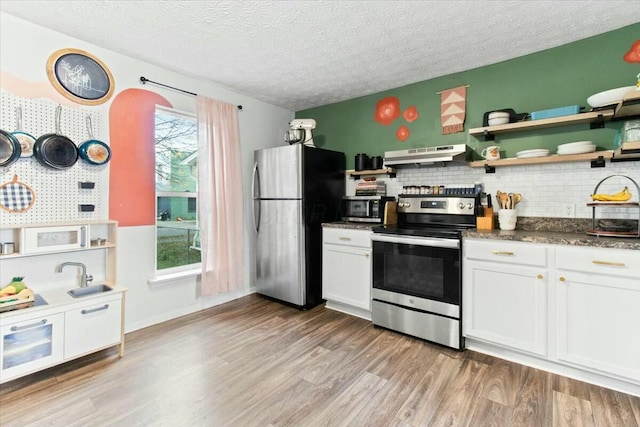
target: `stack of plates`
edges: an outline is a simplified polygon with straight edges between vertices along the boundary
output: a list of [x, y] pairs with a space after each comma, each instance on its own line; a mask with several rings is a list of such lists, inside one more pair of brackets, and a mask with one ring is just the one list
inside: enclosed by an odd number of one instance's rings
[[528, 150], [517, 152], [516, 155], [517, 158], [527, 158], [544, 157], [549, 156], [550, 152], [548, 149], [530, 149], [532, 150]]
[[595, 152], [596, 150], [596, 145], [591, 141], [581, 141], [577, 142], [562, 144], [558, 146], [557, 154], [562, 155], [579, 154]]

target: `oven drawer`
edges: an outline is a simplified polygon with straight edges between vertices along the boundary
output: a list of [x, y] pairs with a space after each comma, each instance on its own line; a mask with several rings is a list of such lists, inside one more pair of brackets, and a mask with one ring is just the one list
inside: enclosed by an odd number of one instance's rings
[[543, 267], [547, 265], [547, 249], [545, 246], [531, 243], [511, 242], [492, 240], [481, 241], [465, 239], [463, 245], [463, 254], [466, 259], [473, 259], [504, 263], [537, 266]]
[[460, 321], [456, 319], [440, 316], [421, 311], [409, 309], [373, 299], [372, 304], [372, 323], [377, 326], [400, 332], [456, 349], [462, 349], [463, 347], [460, 332]]
[[323, 230], [323, 243], [333, 244], [371, 248], [371, 239], [370, 237], [372, 233], [370, 230], [360, 230], [336, 228], [331, 228], [325, 227]]

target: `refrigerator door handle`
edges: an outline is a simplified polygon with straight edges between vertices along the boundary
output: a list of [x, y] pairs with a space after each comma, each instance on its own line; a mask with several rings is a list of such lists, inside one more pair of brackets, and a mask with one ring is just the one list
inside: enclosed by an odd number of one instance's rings
[[[258, 167], [258, 163], [255, 163], [254, 166], [252, 176], [252, 186], [251, 191], [253, 199], [260, 198], [260, 194], [256, 195], [256, 183], [259, 178]], [[257, 187], [259, 191], [259, 184]]]
[[258, 200], [254, 200], [253, 220], [254, 228], [257, 234], [259, 233], [260, 215], [260, 203], [262, 203]]
[[[258, 163], [255, 163], [254, 165], [252, 177], [252, 195], [254, 200], [253, 217], [253, 222], [254, 228], [257, 234], [259, 232], [260, 212], [260, 203], [259, 199], [259, 193], [256, 198], [255, 188], [256, 190], [256, 183], [258, 179], [259, 181]], [[257, 186], [258, 190], [259, 190], [259, 185]]]

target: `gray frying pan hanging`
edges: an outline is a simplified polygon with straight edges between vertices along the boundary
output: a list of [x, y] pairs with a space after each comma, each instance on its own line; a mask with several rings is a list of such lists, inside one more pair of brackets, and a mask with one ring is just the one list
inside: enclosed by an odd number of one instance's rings
[[111, 154], [110, 149], [104, 142], [94, 139], [92, 127], [91, 116], [87, 115], [86, 120], [89, 139], [81, 144], [78, 149], [79, 155], [86, 162], [93, 165], [102, 165], [106, 163], [110, 160]]
[[16, 109], [16, 130], [12, 134], [19, 141], [21, 148], [21, 157], [31, 157], [33, 154], [33, 147], [35, 143], [36, 138], [22, 129], [22, 110], [19, 105]]
[[10, 133], [4, 130], [0, 130], [0, 167], [3, 167], [11, 165], [19, 159], [21, 154], [21, 148], [20, 143], [17, 138]]
[[66, 169], [74, 165], [78, 158], [78, 151], [76, 145], [67, 137], [62, 135], [60, 129], [60, 118], [62, 107], [57, 105], [56, 110], [56, 132], [42, 135], [36, 141], [34, 145], [34, 155], [38, 161], [44, 166], [54, 169]]

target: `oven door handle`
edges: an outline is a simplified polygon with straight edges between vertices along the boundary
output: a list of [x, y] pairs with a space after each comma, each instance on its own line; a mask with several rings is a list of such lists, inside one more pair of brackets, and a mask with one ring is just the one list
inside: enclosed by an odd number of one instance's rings
[[445, 239], [422, 237], [402, 237], [373, 233], [370, 240], [374, 241], [401, 244], [405, 244], [422, 246], [459, 249], [460, 245], [459, 240], [451, 239]]

